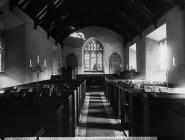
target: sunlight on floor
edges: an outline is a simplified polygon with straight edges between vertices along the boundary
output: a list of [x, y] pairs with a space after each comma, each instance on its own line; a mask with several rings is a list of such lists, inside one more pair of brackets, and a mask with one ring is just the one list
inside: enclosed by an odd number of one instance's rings
[[124, 133], [121, 130], [121, 125], [120, 120], [116, 119], [114, 119], [113, 115], [113, 111], [110, 106], [106, 99], [105, 100], [104, 92], [89, 92], [86, 94], [85, 101], [85, 102], [81, 112], [80, 119], [80, 126], [78, 129], [77, 136], [80, 137], [123, 137], [121, 138], [125, 137]]

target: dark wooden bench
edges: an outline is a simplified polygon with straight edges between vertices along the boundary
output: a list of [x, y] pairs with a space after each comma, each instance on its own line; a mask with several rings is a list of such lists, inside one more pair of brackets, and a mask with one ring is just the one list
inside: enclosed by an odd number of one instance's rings
[[[129, 133], [129, 136], [144, 136], [149, 137], [151, 136], [156, 137], [160, 140], [167, 139], [177, 139], [182, 140], [185, 138], [184, 136], [185, 126], [184, 128], [185, 120], [185, 116], [184, 112], [185, 108], [185, 95], [181, 93], [172, 92], [168, 93], [165, 93], [166, 90], [161, 90], [167, 87], [160, 87], [166, 85], [164, 82], [164, 84], [156, 82], [151, 83], [146, 81], [142, 83], [140, 83], [139, 88], [136, 85], [137, 82], [128, 82], [127, 80], [115, 79], [106, 79], [105, 84], [105, 93], [106, 97], [110, 103], [113, 108], [115, 113], [115, 117], [121, 119], [122, 127], [123, 131], [128, 129]], [[148, 89], [144, 91], [144, 87]], [[121, 117], [119, 116], [121, 111]]]
[[31, 137], [35, 136], [41, 132], [42, 136], [49, 137], [56, 137], [60, 136], [65, 137], [72, 137], [76, 135], [76, 131], [79, 119], [80, 111], [84, 101], [85, 93], [85, 81], [79, 80], [65, 81], [57, 79], [58, 80], [48, 80], [39, 82], [39, 93], [37, 87], [37, 83], [32, 83], [9, 88], [5, 89], [5, 93], [0, 98], [0, 102], [1, 104], [0, 109], [1, 113], [0, 134], [1, 137]]

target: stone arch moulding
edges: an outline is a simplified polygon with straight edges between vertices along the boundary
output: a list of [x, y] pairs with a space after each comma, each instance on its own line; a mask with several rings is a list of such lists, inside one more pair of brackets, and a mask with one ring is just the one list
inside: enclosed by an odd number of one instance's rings
[[121, 56], [116, 52], [113, 52], [110, 57], [109, 60], [109, 73], [112, 74], [117, 73], [120, 69], [121, 60]]
[[78, 68], [78, 60], [77, 56], [73, 53], [69, 53], [66, 57], [66, 62], [65, 62], [67, 67], [68, 66], [75, 68]]

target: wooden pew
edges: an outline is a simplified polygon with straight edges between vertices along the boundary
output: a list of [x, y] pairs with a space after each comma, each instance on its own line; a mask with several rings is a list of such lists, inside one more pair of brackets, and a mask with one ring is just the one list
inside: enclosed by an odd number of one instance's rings
[[[160, 89], [162, 84], [154, 83], [144, 83], [142, 86], [141, 84], [139, 89], [135, 89], [135, 84], [128, 84], [123, 80], [122, 82], [118, 82], [112, 81], [113, 88], [112, 88], [114, 92], [111, 92], [111, 96], [115, 96], [119, 96], [121, 106], [121, 119], [123, 130], [129, 130], [129, 136], [156, 136], [160, 139], [184, 139], [184, 135], [185, 127], [184, 128], [185, 121], [185, 117], [184, 113], [182, 113], [185, 108], [184, 104], [185, 102], [185, 94], [173, 92], [169, 93], [165, 93]], [[119, 110], [120, 108], [112, 100], [113, 108]], [[144, 91], [144, 87], [150, 89]], [[121, 88], [121, 93], [118, 89], [118, 86], [120, 90]], [[110, 91], [106, 91], [106, 96], [108, 92]], [[117, 93], [120, 92], [120, 95]], [[109, 80], [109, 84], [111, 83]], [[116, 90], [114, 89], [116, 86]], [[118, 97], [116, 97], [117, 101]]]
[[[15, 137], [20, 136], [18, 137], [29, 136], [35, 136], [40, 130], [44, 130], [43, 136], [55, 137], [58, 136], [67, 136], [71, 137], [76, 135], [76, 131], [79, 119], [80, 111], [84, 101], [85, 91], [85, 81], [71, 80], [73, 81], [53, 80], [48, 80], [39, 82], [39, 93], [35, 93], [37, 90], [37, 83], [32, 83], [24, 85], [18, 86], [18, 90], [14, 90], [16, 96], [13, 96], [12, 92], [14, 87], [8, 88], [4, 96], [0, 98], [1, 104], [0, 111], [2, 112], [1, 119], [1, 127], [0, 133], [1, 137], [6, 137], [11, 136]], [[30, 86], [33, 90], [29, 92]], [[32, 95], [27, 99], [27, 95]], [[24, 96], [21, 95], [24, 93]]]
[[145, 110], [144, 114], [145, 118], [149, 118], [148, 119], [144, 121], [145, 135], [156, 136], [160, 139], [178, 139], [180, 140], [185, 138], [184, 133], [185, 129], [183, 129], [184, 127], [181, 128], [182, 124], [184, 124], [184, 122], [185, 116], [180, 112], [183, 112], [184, 108], [185, 99], [185, 95], [176, 93], [161, 93], [152, 95], [150, 95], [143, 97], [143, 102], [145, 106]]

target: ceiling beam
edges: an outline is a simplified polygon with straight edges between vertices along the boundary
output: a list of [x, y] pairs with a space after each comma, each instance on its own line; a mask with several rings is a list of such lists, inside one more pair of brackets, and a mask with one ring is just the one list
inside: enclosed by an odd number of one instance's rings
[[125, 20], [122, 22], [127, 22], [128, 24], [129, 25], [134, 26], [132, 27], [137, 30], [135, 31], [139, 34], [140, 33], [142, 29], [141, 29], [140, 25], [138, 25], [136, 20], [130, 16], [125, 13], [124, 11], [120, 11], [119, 15]]
[[144, 3], [141, 4], [141, 1], [135, 0], [133, 0], [129, 1], [131, 0], [126, 0], [127, 3], [131, 6], [133, 10], [135, 9], [137, 14], [138, 12], [141, 16], [142, 15], [144, 14], [147, 18], [148, 20], [153, 21], [154, 19], [154, 15], [152, 14], [144, 8], [143, 9], [143, 5]]
[[[18, 2], [18, 5], [24, 9], [26, 8], [30, 1], [31, 0], [23, 0], [22, 2]], [[22, 0], [18, 0], [20, 1]]]
[[43, 25], [46, 29], [52, 31], [50, 30], [54, 28], [54, 27], [52, 23], [54, 23], [52, 22], [58, 23], [62, 21], [62, 22], [70, 15], [69, 11], [68, 13], [64, 12], [66, 10], [62, 10], [65, 9], [60, 7], [63, 6], [65, 4], [64, 0], [54, 0], [56, 1], [47, 0], [45, 4], [48, 6], [47, 11], [47, 12], [43, 17], [39, 19], [39, 23]]
[[131, 40], [132, 38], [132, 37], [129, 31], [125, 28], [120, 25], [121, 24], [115, 23], [115, 25], [118, 29], [118, 31], [120, 31], [124, 34], [124, 38], [127, 40]]
[[9, 5], [10, 10], [13, 11], [13, 9], [16, 5], [18, 1], [19, 0], [10, 0]]
[[181, 10], [184, 10], [185, 8], [185, 1], [183, 0], [178, 0], [180, 1], [177, 0], [178, 3], [177, 3]]
[[33, 0], [11, 0], [11, 7], [15, 7], [15, 2], [24, 11], [34, 20], [34, 25], [35, 29], [39, 24], [48, 34], [48, 38], [51, 36], [58, 41], [62, 38], [69, 34], [72, 30], [70, 28], [71, 25], [76, 27], [81, 28], [92, 25], [97, 26], [105, 27], [111, 29], [112, 29], [122, 35], [127, 41], [131, 41], [135, 36], [139, 35], [141, 36], [143, 30], [150, 25], [153, 24], [157, 27], [157, 20], [160, 16], [164, 14], [164, 12], [170, 8], [176, 2], [183, 10], [185, 6], [184, 0], [164, 0], [166, 1], [158, 0], [123, 0], [113, 1], [107, 2], [105, 7], [105, 0], [100, 1], [96, 0], [92, 0], [88, 1], [84, 0], [75, 1], [71, 0], [37, 0], [39, 1]]

